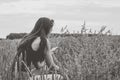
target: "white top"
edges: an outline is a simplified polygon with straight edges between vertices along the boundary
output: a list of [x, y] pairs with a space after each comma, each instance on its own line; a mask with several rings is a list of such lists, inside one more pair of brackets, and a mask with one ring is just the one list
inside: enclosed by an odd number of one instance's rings
[[40, 37], [38, 37], [32, 42], [31, 46], [34, 51], [37, 51], [39, 47], [39, 45], [41, 41]]
[[[42, 38], [38, 37], [32, 42], [31, 46], [34, 51], [37, 51], [39, 49], [39, 45], [41, 41], [41, 39]], [[50, 49], [50, 43], [48, 39], [47, 38], [47, 42], [48, 46], [47, 44], [49, 51]]]

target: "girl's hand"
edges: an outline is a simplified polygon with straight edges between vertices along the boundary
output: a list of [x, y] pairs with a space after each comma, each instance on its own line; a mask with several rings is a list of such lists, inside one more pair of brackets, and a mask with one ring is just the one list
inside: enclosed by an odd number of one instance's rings
[[50, 50], [52, 52], [53, 52], [59, 47], [55, 47]]

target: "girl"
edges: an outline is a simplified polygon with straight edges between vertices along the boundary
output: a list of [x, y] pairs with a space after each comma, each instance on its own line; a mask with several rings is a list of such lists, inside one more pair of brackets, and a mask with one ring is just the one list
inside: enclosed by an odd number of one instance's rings
[[[49, 69], [60, 71], [60, 74], [68, 80], [69, 80], [68, 76], [62, 72], [61, 71], [59, 67], [60, 66], [57, 66], [54, 62], [52, 55], [50, 52], [50, 47], [49, 43], [48, 36], [52, 30], [54, 22], [54, 20], [44, 17], [43, 17], [39, 19], [36, 23], [34, 28], [28, 35], [24, 36], [20, 43], [19, 44], [18, 48], [17, 49], [17, 55], [15, 59], [18, 57], [20, 57], [21, 53], [22, 55], [22, 59], [26, 64], [29, 69], [30, 69], [31, 65], [31, 62], [35, 67], [37, 69], [41, 68], [44, 64], [44, 62], [45, 62]], [[22, 64], [21, 69], [22, 71], [26, 71], [24, 64], [23, 66]], [[15, 64], [14, 62], [13, 64]]]
[[[59, 70], [59, 68], [54, 62], [51, 54], [50, 53], [50, 48], [48, 39], [47, 39], [50, 32], [51, 32], [54, 22], [55, 21], [48, 19], [50, 18], [47, 18], [43, 17], [39, 19], [36, 23], [34, 28], [29, 34], [24, 37], [23, 38], [20, 43], [17, 50], [20, 53], [22, 53], [24, 63], [25, 61], [27, 65], [30, 69], [31, 63], [36, 67], [34, 68], [38, 69], [44, 64], [44, 60], [45, 61], [48, 67], [52, 69], [56, 69]], [[22, 67], [22, 71], [26, 70], [25, 69], [23, 65]], [[19, 53], [18, 56], [20, 55]]]

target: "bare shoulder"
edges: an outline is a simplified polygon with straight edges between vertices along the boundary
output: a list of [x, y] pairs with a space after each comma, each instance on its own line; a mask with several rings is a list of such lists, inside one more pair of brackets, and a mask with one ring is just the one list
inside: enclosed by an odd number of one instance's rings
[[34, 51], [37, 51], [39, 47], [40, 41], [41, 43], [41, 39], [42, 38], [38, 37], [32, 42], [31, 46]]

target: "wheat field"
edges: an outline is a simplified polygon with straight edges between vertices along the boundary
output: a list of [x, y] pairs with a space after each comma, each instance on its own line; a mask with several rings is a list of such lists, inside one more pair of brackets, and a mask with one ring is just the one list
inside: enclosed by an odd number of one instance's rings
[[[66, 73], [67, 72], [68, 73], [70, 80], [119, 80], [120, 78], [120, 36], [116, 36], [100, 35], [89, 36], [87, 35], [78, 36], [74, 36], [70, 35], [72, 36], [54, 37], [50, 38], [51, 46], [53, 47], [58, 46], [58, 48], [55, 52], [55, 55], [60, 63], [63, 64], [61, 65], [67, 69]], [[20, 40], [0, 40], [0, 80], [4, 80], [5, 75], [7, 72], [7, 71], [11, 65], [11, 63], [15, 55], [17, 46]]]

